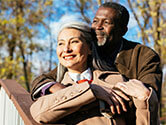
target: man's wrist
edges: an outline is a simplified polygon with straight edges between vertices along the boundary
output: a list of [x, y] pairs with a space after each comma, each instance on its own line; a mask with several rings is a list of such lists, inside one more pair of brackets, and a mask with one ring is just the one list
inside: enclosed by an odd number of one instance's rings
[[59, 90], [66, 88], [66, 86], [62, 84], [57, 82], [57, 83], [52, 85], [52, 86], [49, 87], [49, 91], [50, 93], [54, 93], [58, 91]]
[[147, 89], [144, 94], [143, 96], [136, 98], [140, 100], [145, 100], [149, 97], [150, 93], [150, 91], [151, 90]]
[[47, 85], [42, 88], [41, 91], [40, 95], [43, 96], [51, 93], [49, 90], [49, 88], [55, 84], [57, 83], [55, 82], [49, 82], [51, 83]]

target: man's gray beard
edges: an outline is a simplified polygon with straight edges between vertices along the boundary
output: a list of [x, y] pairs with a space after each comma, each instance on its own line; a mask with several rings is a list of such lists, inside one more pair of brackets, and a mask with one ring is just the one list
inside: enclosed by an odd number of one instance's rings
[[98, 46], [103, 46], [106, 42], [107, 41], [107, 37], [105, 36], [103, 40], [102, 41], [102, 42], [97, 41], [99, 42], [97, 42]]

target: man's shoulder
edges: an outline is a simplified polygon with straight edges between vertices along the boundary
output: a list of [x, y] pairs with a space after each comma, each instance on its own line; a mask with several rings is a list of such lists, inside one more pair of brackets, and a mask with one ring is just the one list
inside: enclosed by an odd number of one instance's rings
[[133, 46], [142, 45], [140, 43], [133, 41], [128, 40], [124, 38], [123, 39], [123, 44], [127, 46], [127, 45], [129, 46]]
[[145, 45], [141, 44], [137, 42], [130, 41], [125, 39], [123, 39], [124, 43], [124, 49], [133, 49], [135, 51], [139, 51], [144, 53], [148, 52], [153, 53], [156, 55], [157, 53], [151, 48]]

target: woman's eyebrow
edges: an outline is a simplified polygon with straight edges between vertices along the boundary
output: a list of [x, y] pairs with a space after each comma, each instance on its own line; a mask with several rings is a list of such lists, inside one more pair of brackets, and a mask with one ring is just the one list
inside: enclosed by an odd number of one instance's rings
[[[72, 37], [68, 40], [76, 39], [75, 38], [81, 39], [80, 35], [79, 37]], [[58, 41], [66, 41], [63, 39], [58, 39]]]

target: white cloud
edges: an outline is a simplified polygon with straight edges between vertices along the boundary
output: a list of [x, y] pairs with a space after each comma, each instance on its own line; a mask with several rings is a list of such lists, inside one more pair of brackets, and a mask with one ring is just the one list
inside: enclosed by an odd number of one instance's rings
[[129, 29], [134, 28], [138, 26], [137, 22], [134, 17], [133, 13], [130, 13], [130, 17], [129, 24], [128, 25]]
[[50, 23], [51, 32], [54, 39], [58, 38], [57, 37], [57, 34], [60, 27], [63, 23], [66, 23], [72, 21], [79, 20], [80, 19], [80, 15], [76, 14], [65, 14], [65, 16], [64, 14], [58, 22], [54, 22]]

